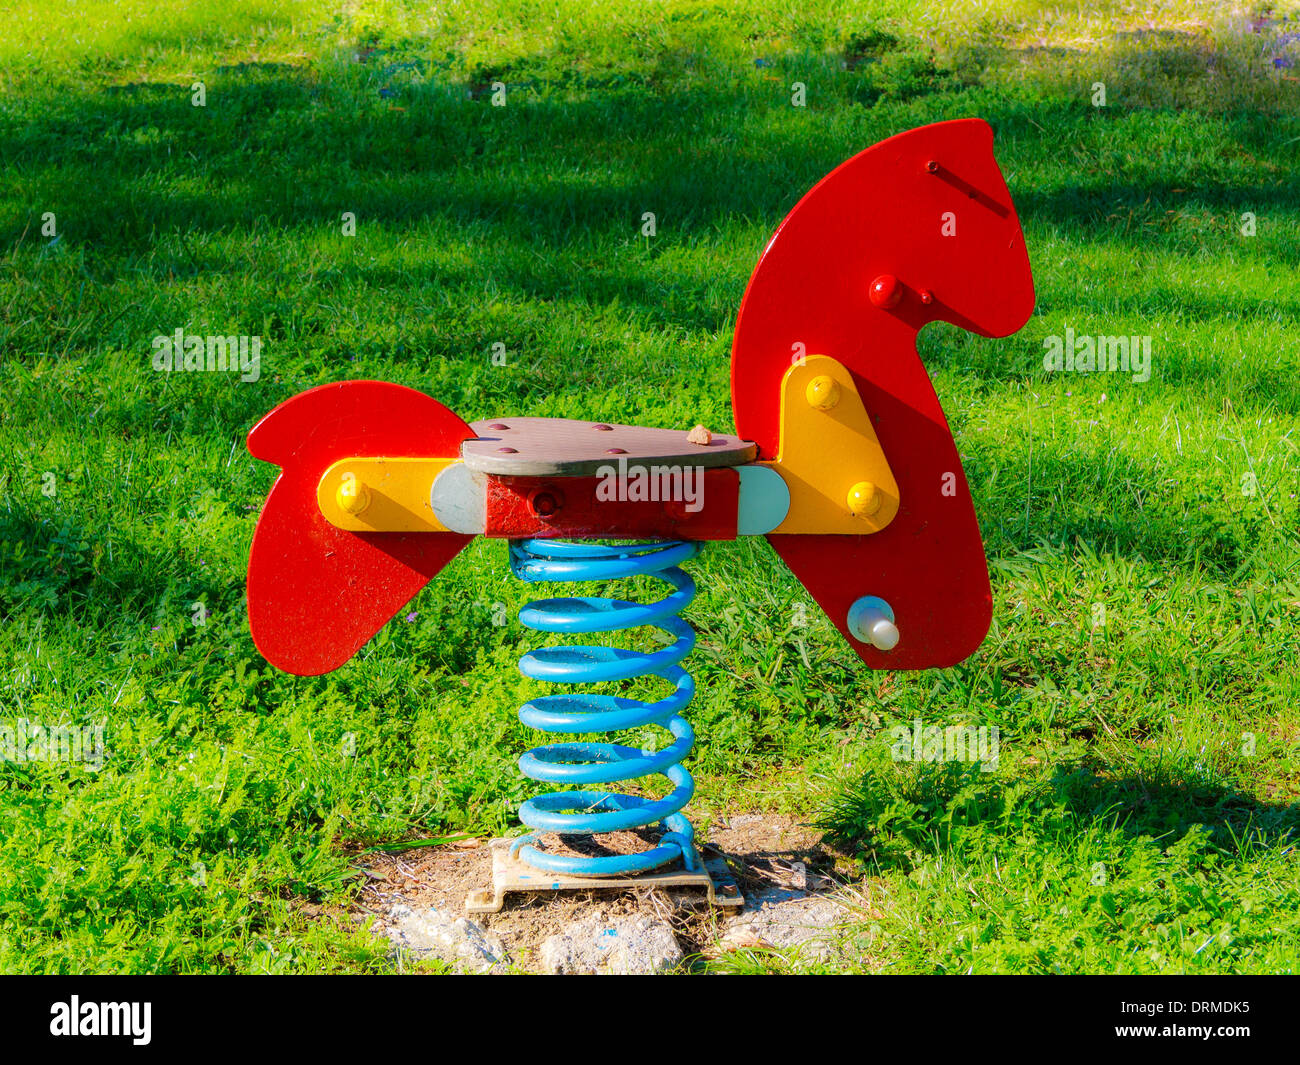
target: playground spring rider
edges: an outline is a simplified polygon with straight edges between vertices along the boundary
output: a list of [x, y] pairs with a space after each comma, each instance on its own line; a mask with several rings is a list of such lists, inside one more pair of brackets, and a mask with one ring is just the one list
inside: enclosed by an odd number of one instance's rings
[[[424, 393], [381, 382], [350, 381], [313, 388], [273, 409], [248, 435], [251, 454], [283, 467], [261, 513], [250, 556], [248, 599], [252, 635], [268, 662], [297, 675], [319, 675], [345, 663], [477, 534], [509, 540], [510, 567], [524, 581], [608, 580], [648, 573], [668, 583], [671, 594], [650, 605], [597, 597], [544, 599], [524, 607], [519, 621], [543, 633], [582, 634], [653, 624], [673, 641], [656, 652], [577, 646], [546, 647], [523, 656], [519, 668], [531, 678], [576, 685], [654, 674], [672, 683], [672, 693], [656, 702], [579, 692], [535, 698], [520, 710], [521, 721], [546, 733], [598, 733], [656, 723], [672, 733], [673, 743], [658, 753], [607, 743], [559, 743], [529, 751], [519, 762], [525, 776], [566, 789], [526, 801], [519, 815], [530, 830], [501, 857], [522, 887], [544, 890], [658, 870], [703, 875], [683, 809], [694, 789], [683, 762], [693, 735], [681, 713], [693, 695], [693, 681], [681, 665], [695, 638], [679, 615], [695, 592], [681, 566], [707, 541], [763, 534], [869, 668], [915, 669], [953, 665], [974, 651], [988, 631], [992, 601], [982, 541], [956, 446], [914, 342], [919, 328], [937, 319], [995, 338], [1016, 332], [1033, 310], [1032, 278], [1017, 215], [992, 153], [992, 130], [980, 119], [934, 124], [892, 137], [845, 162], [816, 185], [787, 216], [761, 257], [739, 311], [730, 366], [736, 435], [714, 435], [567, 420], [510, 416], [468, 424]], [[694, 467], [703, 489], [696, 510], [670, 499], [607, 500], [600, 471], [611, 466], [625, 472]], [[580, 857], [543, 851], [536, 834], [586, 835], [654, 825], [666, 831], [642, 854]], [[608, 785], [653, 774], [666, 776], [672, 790], [658, 800], [619, 794]], [[632, 547], [601, 545], [594, 540], [650, 541]]]

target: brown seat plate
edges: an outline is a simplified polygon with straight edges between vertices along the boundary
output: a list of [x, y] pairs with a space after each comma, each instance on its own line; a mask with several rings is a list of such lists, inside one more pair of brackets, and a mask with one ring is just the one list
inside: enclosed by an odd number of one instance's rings
[[523, 417], [491, 419], [470, 424], [478, 437], [462, 442], [461, 453], [465, 465], [473, 471], [506, 476], [591, 476], [602, 466], [614, 466], [623, 458], [630, 464], [689, 465], [705, 467], [741, 466], [755, 458], [757, 446], [729, 434], [714, 435], [709, 445], [689, 443], [686, 431], [642, 427], [564, 419]]

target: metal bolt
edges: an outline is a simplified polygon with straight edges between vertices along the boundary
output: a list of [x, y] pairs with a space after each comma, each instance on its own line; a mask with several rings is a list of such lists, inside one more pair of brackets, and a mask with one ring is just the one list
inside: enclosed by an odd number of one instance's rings
[[552, 489], [535, 489], [530, 495], [528, 500], [531, 511], [537, 517], [546, 518], [554, 515], [562, 507], [562, 500], [558, 492]]
[[336, 502], [340, 509], [352, 515], [359, 515], [367, 509], [371, 502], [371, 496], [366, 486], [352, 475], [344, 478], [343, 482], [336, 491]]

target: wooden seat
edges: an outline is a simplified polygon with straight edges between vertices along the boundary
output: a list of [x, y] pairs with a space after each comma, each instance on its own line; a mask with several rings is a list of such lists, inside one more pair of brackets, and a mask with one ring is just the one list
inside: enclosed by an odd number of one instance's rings
[[672, 465], [710, 467], [739, 466], [755, 459], [756, 445], [731, 435], [714, 435], [708, 444], [691, 443], [685, 431], [553, 418], [523, 417], [486, 420], [470, 423], [477, 437], [463, 442], [460, 455], [468, 469], [493, 475], [574, 477], [595, 475], [601, 467], [616, 466], [621, 458], [630, 465]]

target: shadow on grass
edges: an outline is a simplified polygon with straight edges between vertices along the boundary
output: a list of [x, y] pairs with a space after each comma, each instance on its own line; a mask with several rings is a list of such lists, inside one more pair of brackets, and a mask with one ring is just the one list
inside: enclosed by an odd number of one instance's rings
[[8, 512], [0, 520], [0, 542], [15, 546], [0, 555], [0, 623], [7, 624], [34, 613], [55, 617], [76, 612], [93, 616], [97, 620], [143, 617], [142, 611], [152, 609], [159, 615], [191, 618], [200, 603], [206, 611], [242, 612], [242, 582], [231, 587], [200, 560], [191, 545], [183, 545], [168, 559], [114, 529], [110, 517], [91, 517], [68, 505], [42, 514], [42, 508], [10, 499]]
[[882, 869], [910, 871], [929, 858], [946, 855], [972, 860], [997, 854], [1007, 844], [1032, 840], [1040, 847], [1062, 847], [1089, 834], [1118, 830], [1131, 840], [1144, 836], [1171, 846], [1199, 826], [1207, 830], [1210, 847], [1226, 857], [1246, 857], [1252, 848], [1270, 848], [1291, 841], [1300, 831], [1300, 803], [1264, 802], [1229, 785], [1209, 782], [1191, 768], [1163, 767], [1143, 775], [1105, 776], [1082, 765], [1058, 767], [1051, 777], [1038, 781], [1008, 780], [1000, 773], [982, 774], [976, 764], [945, 762], [915, 762], [872, 768], [855, 784], [834, 795], [818, 823], [829, 842]]
[[[1286, 180], [1294, 165], [1296, 119], [1244, 110], [1254, 91], [1220, 84], [1223, 106], [1190, 133], [1176, 107], [1151, 109], [1150, 79], [1194, 81], [1223, 66], [1205, 61], [1203, 41], [1176, 34], [1147, 34], [1097, 61], [1098, 76], [1133, 88], [1100, 111], [1072, 92], [1032, 99], [936, 76], [933, 64], [889, 64], [889, 42], [840, 73], [806, 122], [794, 122], [785, 97], [750, 71], [727, 80], [708, 67], [679, 85], [609, 75], [598, 93], [581, 79], [556, 92], [537, 76], [555, 66], [549, 56], [526, 57], [492, 74], [511, 80], [512, 103], [499, 109], [464, 85], [409, 80], [394, 62], [329, 66], [230, 64], [209, 80], [207, 107], [192, 107], [186, 83], [89, 87], [21, 100], [0, 119], [0, 173], [20, 191], [0, 203], [0, 242], [35, 249], [42, 211], [55, 210], [64, 241], [85, 251], [89, 284], [108, 289], [122, 277], [144, 277], [172, 296], [190, 281], [248, 277], [238, 252], [203, 244], [203, 237], [237, 238], [267, 227], [285, 228], [313, 254], [312, 233], [331, 241], [344, 210], [399, 235], [435, 231], [470, 255], [428, 271], [453, 301], [480, 302], [485, 284], [528, 303], [619, 301], [652, 323], [710, 335], [728, 327], [715, 302], [700, 298], [708, 276], [656, 279], [639, 270], [663, 249], [697, 242], [716, 247], [725, 228], [756, 233], [753, 251], [809, 186], [845, 158], [882, 136], [925, 121], [974, 111], [991, 120], [1020, 213], [1082, 243], [1099, 237], [1137, 251], [1175, 239], [1157, 226], [1173, 208], [1293, 216], [1296, 202]], [[274, 399], [213, 389], [157, 404], [159, 384], [152, 382], [103, 414], [121, 432], [239, 435]], [[1108, 499], [1105, 514], [1076, 516], [1066, 533], [1156, 556], [1189, 539], [1178, 513], [1154, 515], [1135, 503]], [[312, 285], [276, 273], [250, 277], [246, 310], [272, 340]], [[354, 285], [376, 293], [422, 281], [381, 261], [343, 265], [331, 282], [335, 299]], [[1236, 319], [1253, 312], [1248, 298], [1220, 300], [1175, 285], [1161, 295], [1188, 320]], [[43, 314], [13, 328], [0, 347], [23, 359], [52, 333], [48, 317], [73, 314], [56, 300]], [[646, 209], [667, 223], [656, 249], [622, 265], [613, 253], [632, 238]], [[1079, 488], [1087, 459], [1060, 460], [1055, 484], [1050, 460], [1037, 460], [1035, 491]], [[1122, 181], [1094, 163], [1117, 129], [1135, 140]], [[1229, 568], [1243, 556], [1229, 516], [1212, 528], [1210, 550]], [[1206, 395], [1236, 369], [1204, 357], [1187, 372]], [[157, 325], [128, 320], [113, 326], [118, 343], [144, 351]], [[328, 324], [311, 316], [295, 324], [294, 350], [328, 342]], [[1211, 155], [1245, 162], [1253, 178], [1227, 182], [1203, 161]], [[1015, 180], [1027, 165], [1067, 177], [1051, 187]], [[1135, 296], [1107, 306], [1106, 314], [1147, 315], [1153, 308]], [[103, 338], [84, 328], [66, 354], [90, 355]], [[994, 380], [1024, 375], [1008, 360], [976, 371]], [[746, 271], [734, 270], [722, 280], [739, 304]], [[1152, 485], [1156, 470], [1135, 463], [1130, 480]], [[184, 255], [158, 249], [171, 236], [183, 237]], [[1017, 543], [1031, 547], [1044, 530], [1030, 525]], [[1300, 309], [1289, 301], [1268, 311], [1295, 319]], [[414, 350], [442, 343], [419, 328]], [[987, 54], [988, 69], [1024, 56]], [[691, 71], [670, 65], [661, 72], [668, 81]], [[276, 400], [294, 389], [271, 381]], [[574, 255], [602, 264], [584, 272]], [[1179, 144], [1193, 132], [1209, 143]], [[1293, 394], [1278, 390], [1285, 410]]]
[[[315, 223], [337, 230], [339, 212], [352, 209], [367, 221], [398, 225], [441, 218], [476, 242], [484, 233], [536, 249], [562, 250], [579, 234], [634, 232], [643, 210], [655, 210], [678, 233], [702, 233], [727, 221], [766, 219], [770, 229], [808, 187], [842, 160], [889, 133], [956, 113], [981, 113], [999, 133], [1004, 166], [1011, 172], [1027, 157], [1066, 163], [1079, 176], [1049, 190], [1012, 184], [1022, 218], [1045, 220], [1083, 238], [1099, 229], [1145, 245], [1152, 235], [1110, 224], [1117, 215], [1159, 219], [1168, 207], [1200, 206], [1214, 211], [1294, 211], [1288, 180], [1296, 154], [1285, 134], [1296, 122], [1245, 111], [1219, 113], [1201, 136], [1215, 136], [1220, 158], [1248, 158], [1277, 179], [1224, 182], [1203, 166], [1181, 173], [1179, 153], [1136, 143], [1129, 164], [1144, 175], [1119, 181], [1092, 163], [1092, 147], [1142, 106], [1132, 101], [1101, 110], [1061, 97], [1029, 102], [985, 91], [950, 89], [884, 95], [871, 108], [853, 104], [855, 70], [830, 87], [825, 114], [841, 120], [823, 128], [787, 122], [790, 110], [762, 84], [711, 85], [708, 78], [662, 94], [638, 84], [585, 95], [545, 93], [497, 109], [457, 85], [423, 81], [387, 88], [379, 71], [362, 66], [325, 70], [274, 65], [230, 67], [211, 81], [207, 107], [191, 107], [189, 86], [148, 84], [93, 88], [25, 103], [0, 128], [0, 156], [27, 194], [0, 219], [0, 241], [35, 240], [30, 221], [48, 207], [57, 208], [65, 231], [106, 259], [140, 257], [162, 233], [245, 229], [258, 220], [283, 228]], [[1172, 108], [1153, 115], [1175, 131], [1180, 115]]]
[[[333, 81], [314, 69], [274, 67], [217, 77], [206, 108], [190, 107], [188, 87], [147, 85], [93, 89], [28, 103], [0, 123], [0, 158], [22, 194], [0, 203], [0, 241], [35, 249], [44, 210], [56, 212], [64, 246], [84, 253], [86, 278], [102, 289], [128, 277], [152, 280], [167, 300], [181, 299], [192, 282], [249, 281], [248, 318], [284, 317], [283, 276], [262, 277], [240, 251], [265, 251], [266, 230], [327, 268], [295, 279], [295, 299], [339, 295], [355, 284], [377, 289], [431, 284], [478, 302], [485, 288], [542, 305], [577, 296], [594, 305], [616, 300], [648, 321], [711, 334], [726, 329], [763, 240], [808, 187], [842, 160], [887, 133], [955, 113], [980, 112], [994, 124], [1022, 220], [1050, 225], [1080, 243], [1102, 237], [1121, 248], [1186, 252], [1187, 237], [1169, 230], [1168, 210], [1198, 210], [1227, 218], [1246, 207], [1266, 217], [1295, 212], [1285, 178], [1295, 160], [1284, 123], [1251, 113], [1221, 114], [1203, 134], [1227, 157], [1253, 146], [1277, 181], [1224, 181], [1202, 166], [1180, 174], [1184, 155], [1150, 151], [1132, 165], [1144, 176], [1117, 181], [1097, 167], [1066, 163], [1067, 182], [1047, 189], [1015, 181], [1024, 165], [1061, 172], [1061, 153], [1089, 149], [1125, 118], [1122, 108], [1105, 114], [1066, 99], [1025, 102], [978, 91], [935, 93], [907, 103], [886, 99], [871, 109], [847, 103], [826, 128], [791, 125], [787, 112], [744, 88], [693, 85], [669, 97], [632, 88], [576, 99], [544, 96], [502, 108], [467, 99], [457, 86], [423, 83], [402, 89], [403, 112], [390, 111], [368, 70], [347, 68]], [[400, 239], [402, 231], [470, 253], [450, 261], [429, 250], [427, 275], [332, 249], [344, 210]], [[1177, 305], [1184, 320], [1211, 320], [1265, 310], [1239, 294], [1219, 299], [1178, 287], [1107, 303], [1106, 314], [1149, 314]], [[685, 245], [717, 246], [726, 228], [755, 233], [745, 268], [665, 278], [649, 264], [665, 251]], [[72, 310], [58, 301], [15, 327], [6, 343], [19, 357], [69, 330], [54, 320]], [[646, 210], [655, 211], [662, 234], [644, 255], [625, 255]], [[130, 318], [112, 326], [115, 341], [147, 344]], [[732, 294], [725, 314], [701, 290], [719, 283]], [[329, 339], [327, 324], [309, 313], [301, 324], [311, 338]], [[1224, 371], [1208, 358], [1194, 368], [1200, 385]], [[95, 329], [79, 329], [71, 353], [92, 345]], [[1290, 318], [1300, 312], [1290, 303], [1267, 311]], [[1157, 126], [1178, 123], [1176, 111], [1154, 117]], [[1276, 253], [1300, 259], [1300, 244]]]

